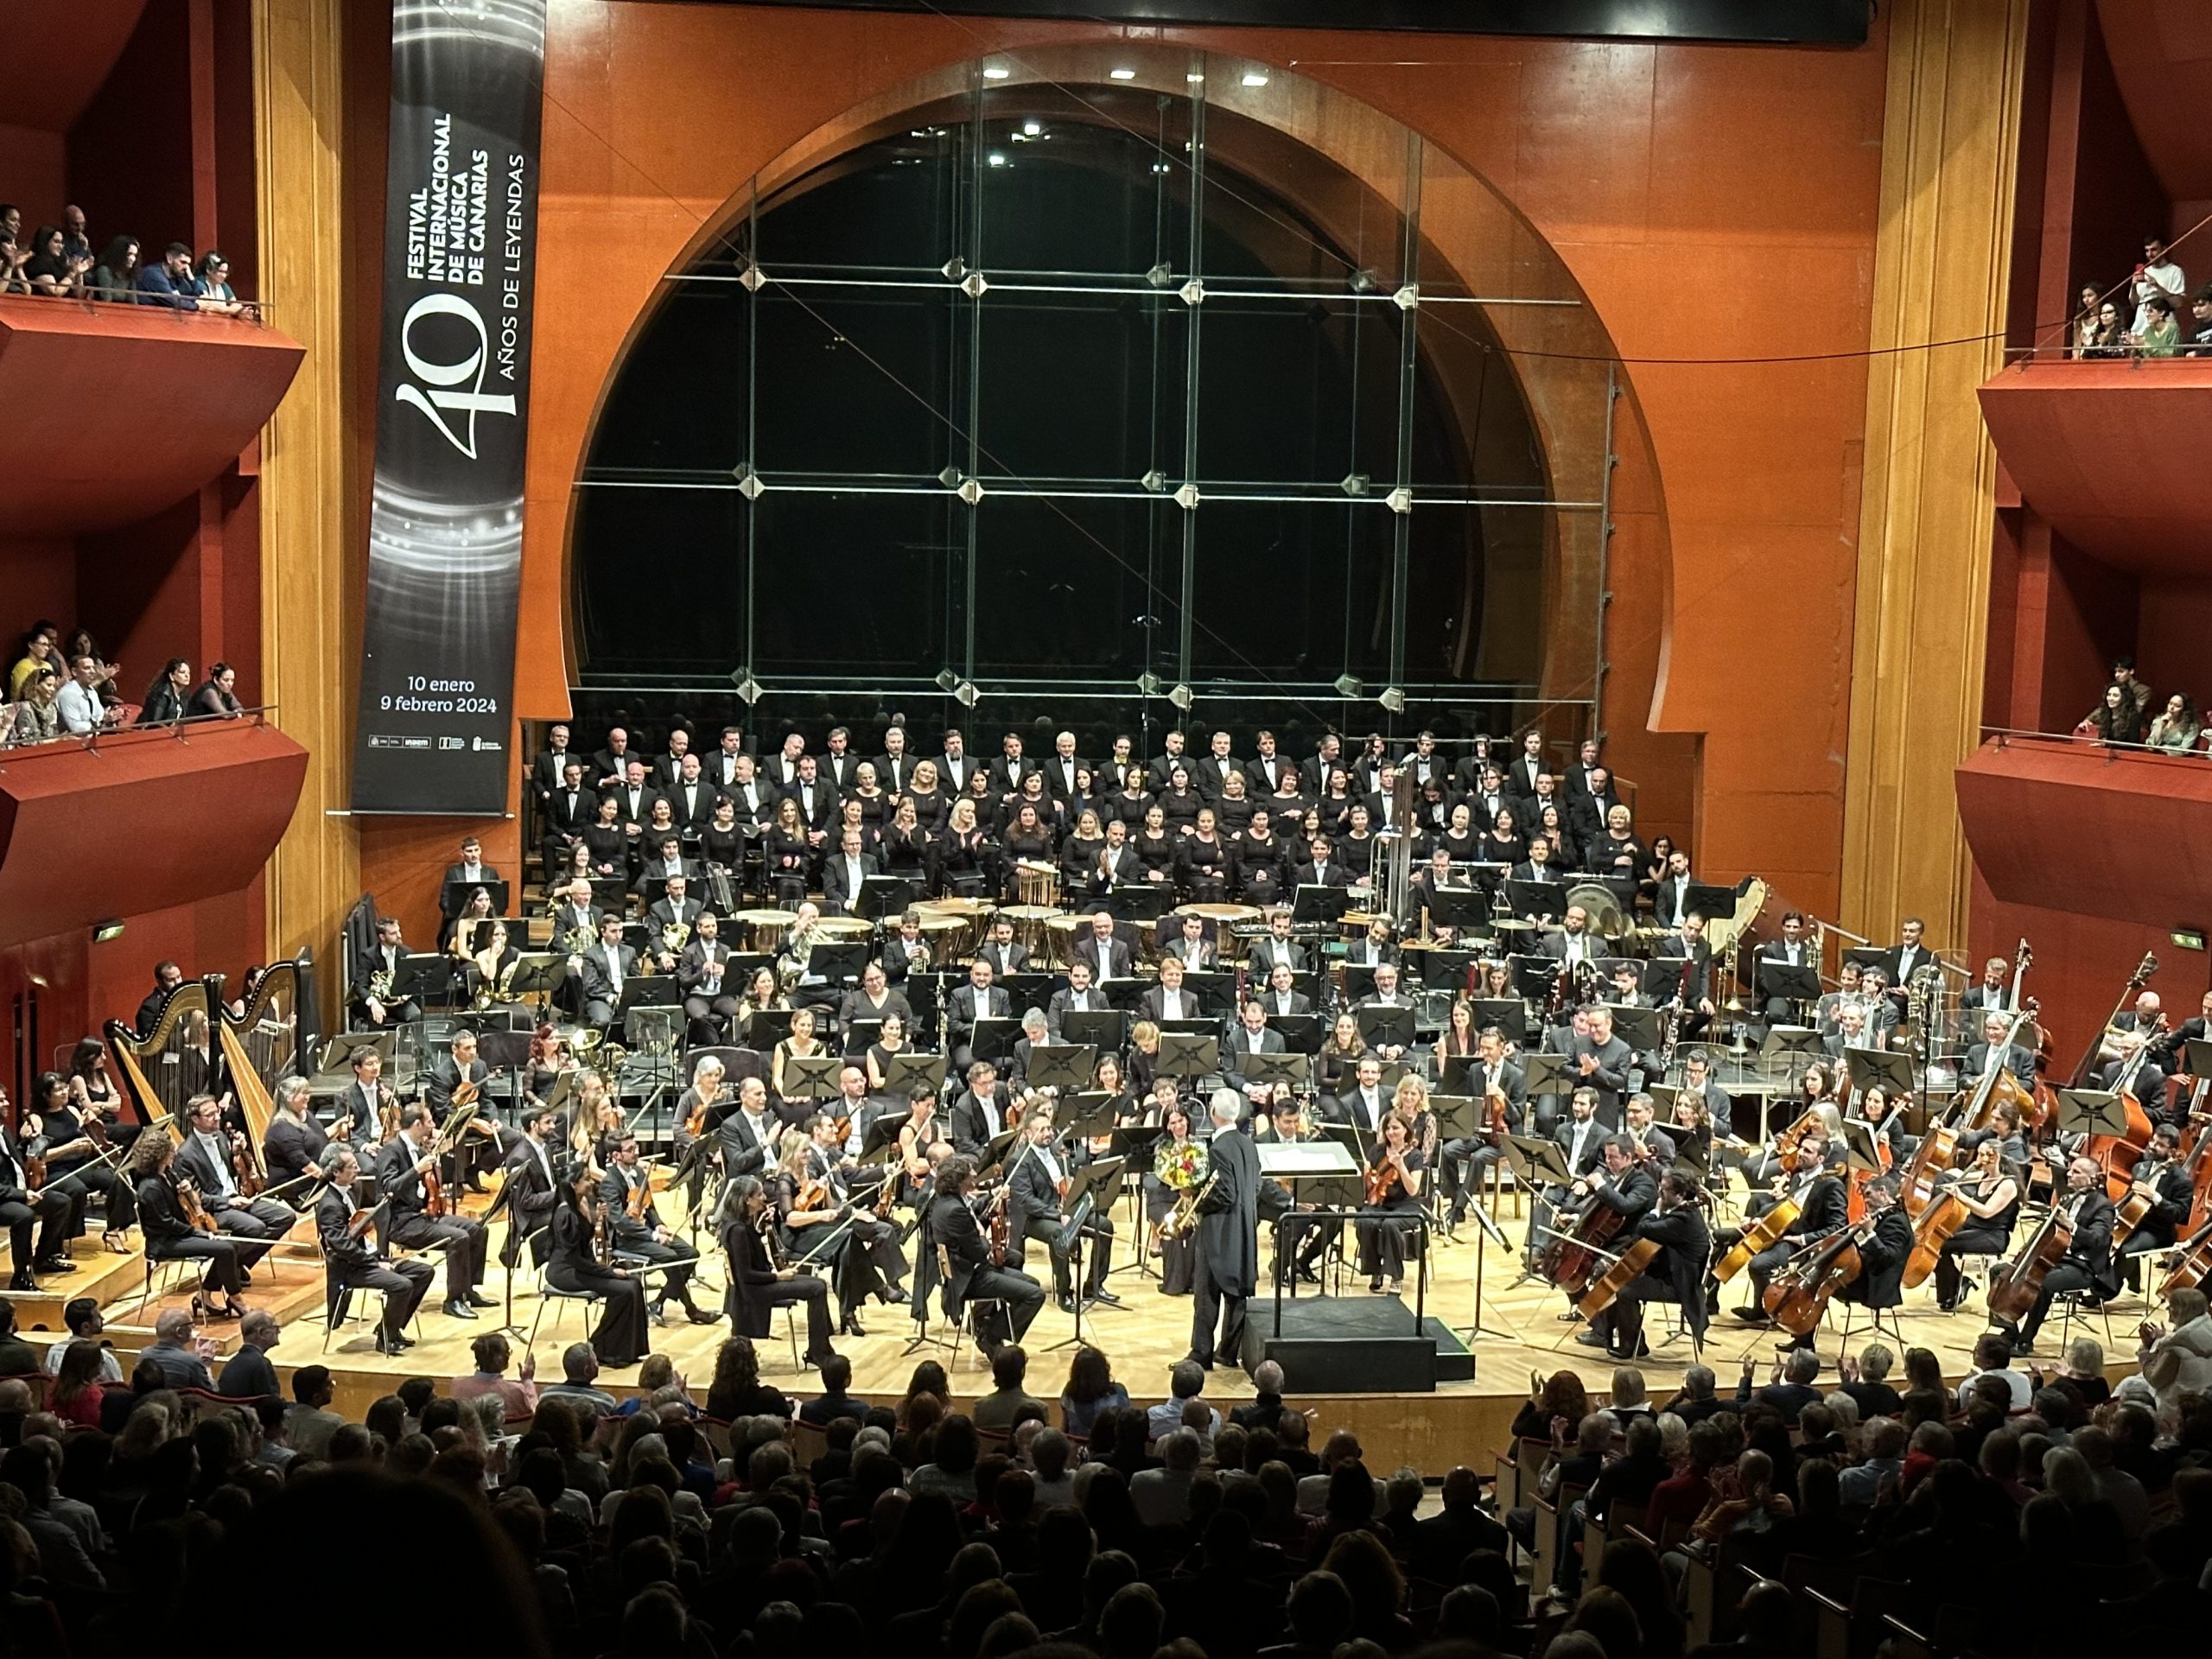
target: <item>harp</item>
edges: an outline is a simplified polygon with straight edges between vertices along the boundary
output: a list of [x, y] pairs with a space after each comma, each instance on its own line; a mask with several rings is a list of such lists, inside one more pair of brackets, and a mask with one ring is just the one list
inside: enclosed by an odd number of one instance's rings
[[249, 1141], [257, 1163], [274, 1112], [273, 1089], [278, 1080], [298, 1069], [300, 980], [297, 963], [288, 960], [248, 971], [242, 1009], [235, 1014], [219, 1002], [219, 981], [210, 982], [210, 996], [219, 1015], [219, 1038], [226, 1085], [237, 1101], [247, 1125]]
[[163, 1002], [149, 1032], [143, 1036], [121, 1020], [108, 1020], [104, 1030], [125, 1098], [122, 1113], [143, 1126], [161, 1125], [181, 1145], [184, 1129], [182, 1110], [185, 1102], [207, 1082], [196, 1053], [187, 1046], [187, 1017], [195, 1014], [206, 1019], [212, 1007], [207, 982], [188, 980], [179, 984]]

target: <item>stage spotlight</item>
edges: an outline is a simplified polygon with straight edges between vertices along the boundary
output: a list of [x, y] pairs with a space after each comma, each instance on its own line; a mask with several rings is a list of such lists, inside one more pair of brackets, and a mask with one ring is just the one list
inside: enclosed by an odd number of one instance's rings
[[1011, 70], [1007, 67], [1001, 65], [991, 65], [984, 67], [982, 71], [983, 78], [988, 80], [1003, 80], [1010, 77]]

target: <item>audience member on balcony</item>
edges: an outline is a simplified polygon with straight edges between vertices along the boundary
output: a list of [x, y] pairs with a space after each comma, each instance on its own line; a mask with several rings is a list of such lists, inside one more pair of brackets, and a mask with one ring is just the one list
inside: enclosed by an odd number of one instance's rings
[[140, 246], [137, 238], [125, 235], [111, 237], [94, 269], [91, 284], [95, 299], [108, 302], [130, 304], [139, 303], [136, 289], [140, 262]]
[[211, 665], [208, 677], [194, 694], [188, 712], [192, 718], [216, 717], [236, 718], [244, 714], [243, 707], [234, 694], [236, 671], [231, 664], [219, 661]]
[[2092, 348], [2099, 343], [2102, 303], [2097, 288], [2093, 284], [2084, 284], [2079, 291], [2077, 308], [2069, 327], [2069, 336], [2074, 355], [2080, 357], [2092, 354]]
[[62, 232], [56, 226], [41, 226], [32, 234], [31, 256], [22, 270], [35, 294], [50, 297], [77, 297], [84, 294], [89, 260], [64, 253]]
[[227, 281], [230, 266], [227, 258], [219, 251], [211, 251], [202, 257], [196, 272], [189, 280], [188, 289], [203, 312], [232, 316], [251, 315], [257, 310], [252, 304], [239, 300]]
[[56, 701], [60, 677], [52, 665], [41, 664], [33, 671], [16, 706], [14, 724], [9, 735], [16, 745], [50, 741], [60, 735], [60, 728]]
[[2177, 692], [2170, 696], [2161, 714], [2152, 721], [2147, 741], [2150, 747], [2170, 753], [2184, 753], [2194, 748], [2203, 728], [2192, 701], [2186, 694]]
[[2145, 357], [2171, 357], [2175, 355], [2181, 337], [2171, 302], [2162, 296], [2154, 296], [2146, 302], [2143, 309], [2149, 325], [2129, 338], [2135, 354]]
[[2076, 728], [2076, 735], [2094, 737], [2100, 741], [2113, 744], [2137, 744], [2142, 740], [2142, 727], [2139, 715], [2129, 705], [2123, 688], [2117, 684], [2107, 686], [2101, 702]]
[[14, 235], [0, 228], [0, 296], [31, 296], [34, 290], [22, 271], [31, 255], [29, 248], [19, 246]]
[[2187, 289], [2183, 270], [2173, 262], [2164, 238], [2154, 234], [2144, 238], [2144, 260], [2133, 274], [2133, 290], [2137, 307], [2130, 332], [2139, 337], [2146, 334], [2150, 327], [2149, 302], [2163, 296], [2168, 302], [2169, 315]]
[[2188, 344], [2183, 347], [2181, 354], [2188, 356], [2212, 356], [2212, 283], [2198, 291], [2191, 302], [2194, 327]]
[[102, 701], [98, 688], [102, 670], [96, 658], [86, 653], [73, 658], [72, 678], [59, 690], [56, 702], [62, 729], [71, 735], [88, 735], [112, 723], [112, 715]]
[[192, 255], [190, 248], [181, 242], [169, 243], [159, 264], [142, 266], [137, 274], [136, 284], [143, 304], [169, 306], [181, 310], [197, 310], [199, 307], [190, 290], [192, 280]]
[[0, 202], [0, 233], [13, 240], [20, 239], [22, 234], [22, 212], [16, 204]]
[[70, 255], [89, 257], [92, 251], [88, 239], [86, 217], [82, 207], [73, 204], [65, 205], [62, 211], [61, 220], [64, 235], [64, 252]]
[[25, 696], [24, 687], [39, 667], [60, 663], [55, 644], [59, 639], [58, 626], [42, 619], [25, 636], [24, 653], [10, 669], [7, 694], [11, 700]]
[[149, 687], [137, 722], [142, 725], [173, 725], [185, 718], [192, 684], [191, 665], [187, 658], [171, 658], [160, 677]]

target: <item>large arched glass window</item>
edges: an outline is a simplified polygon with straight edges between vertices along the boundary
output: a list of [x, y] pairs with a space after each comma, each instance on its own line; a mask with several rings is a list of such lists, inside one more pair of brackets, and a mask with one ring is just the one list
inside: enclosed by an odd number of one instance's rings
[[[1208, 80], [1230, 76], [1245, 103], [1262, 95], [1232, 65], [1201, 59], [1170, 88], [1121, 83], [1103, 54], [1085, 84], [986, 78], [848, 146], [738, 211], [670, 281], [608, 388], [578, 488], [572, 559], [583, 690], [628, 705], [744, 686], [781, 717], [914, 709], [949, 696], [1123, 723], [1177, 717], [1150, 702], [1185, 687], [1198, 704], [1297, 725], [1303, 715], [1361, 726], [1461, 725], [1471, 705], [1515, 709], [1595, 682], [1605, 392], [1602, 364], [1552, 361], [1548, 412], [1536, 409], [1493, 321], [1494, 307], [1580, 308], [1523, 245], [1503, 246], [1478, 275], [1446, 264], [1421, 230], [1423, 187], [1461, 213], [1479, 183], [1407, 134], [1387, 180], [1369, 181], [1258, 119], [1210, 101]], [[1375, 706], [1389, 690], [1405, 698], [1395, 721]], [[1591, 613], [1562, 630], [1561, 606]]]

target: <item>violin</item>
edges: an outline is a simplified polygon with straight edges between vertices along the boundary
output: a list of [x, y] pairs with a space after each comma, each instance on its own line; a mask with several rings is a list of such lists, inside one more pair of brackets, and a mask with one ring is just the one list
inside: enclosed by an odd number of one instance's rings
[[685, 1121], [685, 1134], [695, 1140], [705, 1134], [706, 1119], [710, 1109], [731, 1097], [731, 1086], [726, 1078], [719, 1086], [715, 1095], [710, 1097], [702, 1096], [694, 1107]]
[[645, 1222], [652, 1201], [650, 1174], [642, 1169], [638, 1172], [642, 1178], [626, 1192], [626, 1212], [631, 1220], [641, 1224]]
[[1402, 1188], [1403, 1185], [1402, 1166], [1399, 1161], [1400, 1154], [1391, 1153], [1386, 1154], [1382, 1162], [1369, 1166], [1364, 1178], [1365, 1203], [1370, 1206], [1380, 1206], [1387, 1202], [1394, 1188]]
[[207, 1209], [194, 1183], [187, 1177], [172, 1173], [171, 1180], [180, 1209], [188, 1224], [198, 1230], [212, 1233], [218, 1231], [213, 1217]]

